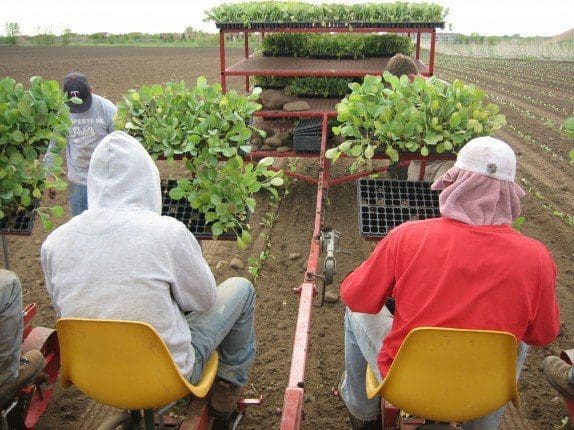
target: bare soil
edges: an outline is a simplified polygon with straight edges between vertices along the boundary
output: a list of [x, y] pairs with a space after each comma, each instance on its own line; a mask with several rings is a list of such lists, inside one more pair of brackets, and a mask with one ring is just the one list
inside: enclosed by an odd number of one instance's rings
[[[564, 404], [544, 379], [541, 368], [542, 357], [574, 346], [574, 317], [572, 305], [574, 290], [572, 266], [574, 261], [573, 228], [552, 212], [574, 213], [574, 196], [573, 169], [565, 159], [574, 142], [563, 136], [558, 126], [574, 109], [574, 90], [571, 79], [563, 80], [574, 75], [573, 63], [467, 59], [442, 56], [438, 58], [436, 68], [439, 77], [449, 80], [458, 78], [483, 88], [507, 117], [508, 125], [497, 134], [517, 151], [519, 163], [519, 177], [527, 180], [533, 190], [522, 203], [526, 221], [522, 228], [523, 233], [544, 242], [552, 252], [558, 267], [557, 293], [561, 309], [562, 329], [557, 341], [548, 347], [531, 349], [519, 385], [522, 407], [519, 415], [528, 423], [523, 425], [506, 418], [502, 428], [553, 429], [566, 415]], [[313, 227], [316, 186], [292, 180], [287, 195], [277, 210], [278, 218], [271, 230], [258, 225], [253, 246], [242, 253], [229, 246], [229, 256], [216, 255], [210, 264], [237, 256], [245, 262], [249, 256], [258, 256], [268, 235], [271, 245], [271, 256], [265, 260], [256, 284], [258, 298], [256, 314], [258, 352], [248, 385], [247, 396], [264, 395], [264, 405], [249, 411], [242, 425], [246, 429], [278, 428], [289, 368], [299, 299], [291, 290], [302, 283]], [[36, 75], [58, 80], [71, 71], [82, 71], [89, 77], [95, 92], [117, 103], [129, 89], [156, 83], [184, 80], [191, 85], [199, 75], [205, 75], [210, 83], [219, 80], [219, 58], [217, 49], [199, 48], [14, 48], [0, 47], [0, 76], [11, 76], [21, 83]], [[334, 303], [314, 308], [306, 368], [305, 429], [345, 429], [350, 427], [342, 404], [332, 393], [343, 366], [342, 303]], [[325, 224], [341, 232], [341, 248], [351, 252], [337, 255], [336, 287], [344, 276], [366, 258], [375, 244], [364, 240], [358, 234], [355, 184], [334, 186], [328, 193]], [[36, 302], [40, 311], [35, 324], [53, 327], [55, 315], [45, 288], [39, 258], [40, 247], [47, 234], [37, 221], [31, 236], [8, 236], [11, 267], [22, 279], [25, 303]], [[64, 429], [95, 428], [98, 423], [88, 423], [84, 414], [89, 401], [75, 389], [63, 391], [58, 387], [37, 429]], [[316, 160], [311, 159], [297, 162], [297, 172], [317, 176]], [[243, 50], [228, 50], [228, 65], [241, 57]], [[219, 280], [236, 273], [229, 269], [215, 272]], [[270, 208], [260, 199], [257, 220]], [[231, 88], [242, 89], [243, 79], [232, 79]], [[346, 166], [337, 164], [333, 175], [343, 175]], [[66, 196], [60, 193], [55, 200], [67, 208]], [[57, 226], [70, 218], [68, 212], [56, 222]], [[290, 253], [301, 253], [300, 259], [289, 260]], [[249, 277], [246, 269], [239, 274]], [[168, 167], [160, 166], [163, 175]], [[556, 74], [556, 79], [543, 79]]]

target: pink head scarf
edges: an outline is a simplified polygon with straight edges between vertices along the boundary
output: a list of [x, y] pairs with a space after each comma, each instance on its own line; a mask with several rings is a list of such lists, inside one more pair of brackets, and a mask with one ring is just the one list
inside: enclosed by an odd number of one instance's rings
[[472, 139], [459, 153], [456, 164], [432, 184], [431, 189], [436, 190], [442, 190], [439, 196], [439, 208], [442, 216], [472, 225], [509, 225], [520, 215], [520, 199], [526, 194], [514, 181], [516, 163], [514, 154], [508, 145], [501, 141], [490, 137]]

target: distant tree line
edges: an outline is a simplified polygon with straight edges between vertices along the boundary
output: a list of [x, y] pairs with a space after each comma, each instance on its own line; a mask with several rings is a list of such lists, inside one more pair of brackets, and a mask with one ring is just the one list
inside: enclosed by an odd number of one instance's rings
[[[35, 36], [22, 35], [18, 23], [5, 23], [5, 36], [0, 36], [0, 45], [42, 46], [93, 45], [146, 45], [203, 46], [217, 46], [219, 42], [219, 35], [196, 30], [189, 26], [182, 32], [155, 33], [157, 34], [135, 32], [120, 34], [115, 34], [104, 32], [85, 34], [74, 33], [69, 29], [64, 29], [61, 35], [56, 35], [50, 28], [37, 30]], [[226, 34], [226, 42], [231, 46], [243, 44], [243, 34]], [[258, 44], [258, 37], [250, 34], [250, 43]]]

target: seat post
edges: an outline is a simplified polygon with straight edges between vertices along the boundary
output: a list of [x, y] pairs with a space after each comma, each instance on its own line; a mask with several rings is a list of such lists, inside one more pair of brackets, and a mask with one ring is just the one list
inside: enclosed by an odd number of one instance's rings
[[145, 430], [154, 430], [154, 416], [153, 409], [147, 409], [145, 410], [144, 411], [144, 426]]
[[132, 421], [132, 427], [131, 425], [132, 430], [137, 429], [139, 430], [141, 427], [141, 412], [138, 410], [130, 410], [130, 414]]

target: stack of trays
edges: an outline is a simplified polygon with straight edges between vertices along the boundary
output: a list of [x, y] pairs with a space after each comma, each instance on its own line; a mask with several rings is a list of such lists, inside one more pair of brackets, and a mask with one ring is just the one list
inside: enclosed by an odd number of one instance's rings
[[357, 181], [358, 218], [360, 235], [364, 237], [378, 239], [383, 237], [393, 228], [406, 221], [440, 217], [438, 191], [431, 191], [429, 182], [380, 179], [372, 179], [362, 178]]
[[303, 118], [293, 128], [293, 147], [295, 151], [306, 152], [319, 152], [320, 148], [322, 127], [322, 118]]

